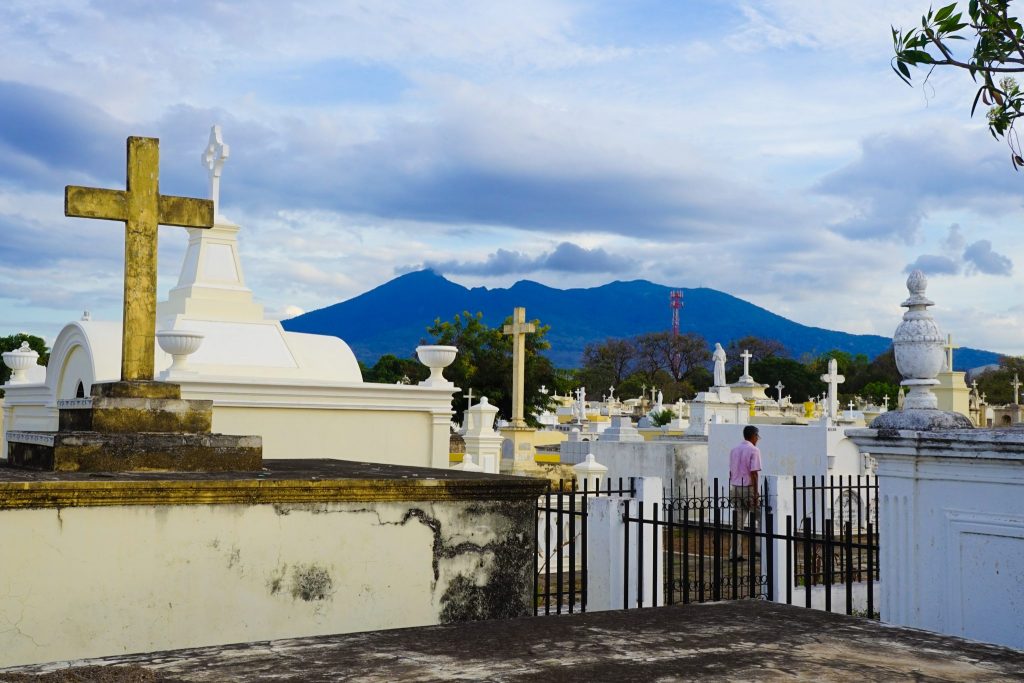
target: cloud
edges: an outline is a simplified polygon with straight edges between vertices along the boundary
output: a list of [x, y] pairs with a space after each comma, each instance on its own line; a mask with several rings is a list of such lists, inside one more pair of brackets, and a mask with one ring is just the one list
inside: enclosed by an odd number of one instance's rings
[[[829, 225], [832, 230], [851, 239], [901, 240], [909, 244], [917, 238], [923, 217], [942, 210], [972, 210], [989, 215], [1003, 215], [1020, 210], [1019, 181], [1008, 169], [1006, 160], [997, 147], [981, 144], [973, 131], [947, 126], [873, 135], [863, 140], [859, 158], [820, 180], [813, 189], [818, 193], [840, 199], [848, 210]], [[950, 238], [956, 241], [957, 231], [951, 231]]]
[[960, 224], [954, 223], [949, 226], [949, 230], [947, 238], [943, 242], [943, 246], [947, 251], [958, 253], [964, 248], [966, 241], [960, 230]]
[[[531, 257], [521, 252], [500, 249], [489, 255], [484, 262], [461, 261], [427, 261], [422, 266], [441, 273], [456, 274], [469, 274], [493, 276], [530, 273], [540, 271], [554, 271], [566, 273], [617, 273], [637, 268], [638, 263], [632, 258], [610, 254], [602, 248], [587, 249], [569, 242], [562, 242], [552, 251]], [[415, 268], [405, 268], [398, 271], [411, 270]]]
[[959, 273], [959, 264], [953, 259], [946, 256], [925, 254], [921, 254], [913, 263], [907, 265], [903, 272], [909, 273], [915, 270], [920, 270], [927, 274], [932, 275], [946, 274], [950, 275]]
[[967, 264], [968, 272], [1007, 276], [1011, 275], [1013, 265], [1011, 259], [992, 250], [991, 240], [981, 239], [967, 246], [963, 253], [963, 257]]

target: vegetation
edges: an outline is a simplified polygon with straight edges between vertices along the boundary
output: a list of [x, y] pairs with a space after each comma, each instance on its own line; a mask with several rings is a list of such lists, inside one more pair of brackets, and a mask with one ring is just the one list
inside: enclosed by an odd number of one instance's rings
[[[41, 365], [46, 365], [49, 358], [49, 350], [45, 342], [42, 338], [28, 334], [20, 333], [18, 334], [0, 337], [0, 353], [16, 350], [20, 348], [23, 342], [28, 342], [29, 346], [39, 354], [39, 358], [37, 362]], [[5, 364], [0, 363], [0, 384], [4, 384], [10, 379], [11, 371]], [[0, 388], [0, 396], [3, 396], [3, 390]]]
[[[464, 391], [472, 389], [475, 402], [481, 396], [486, 396], [491, 403], [499, 408], [499, 415], [507, 419], [511, 417], [512, 375], [512, 337], [502, 334], [502, 326], [491, 328], [482, 321], [482, 313], [472, 314], [467, 311], [456, 315], [452, 321], [436, 320], [426, 331], [435, 338], [432, 343], [456, 346], [460, 350], [455, 360], [445, 371], [445, 376]], [[548, 408], [549, 396], [541, 392], [541, 386], [568, 391], [571, 385], [560, 386], [565, 382], [565, 375], [557, 373], [550, 361], [540, 353], [551, 346], [545, 338], [550, 327], [535, 320], [536, 333], [526, 335], [525, 380], [524, 412], [527, 422], [534, 426], [538, 426], [532, 414]], [[455, 420], [461, 422], [466, 400], [455, 400]], [[511, 323], [511, 315], [504, 322]]]
[[[980, 374], [976, 378], [978, 392], [986, 395], [986, 402], [990, 405], [1000, 405], [1012, 403], [1014, 399], [1012, 383], [1015, 376], [1024, 383], [1024, 357], [1001, 357], [998, 368], [988, 370]], [[1024, 388], [1019, 392], [1018, 401], [1024, 396]]]
[[[910, 86], [912, 77], [909, 67], [928, 67], [925, 83], [936, 67], [953, 67], [967, 71], [978, 85], [971, 110], [972, 117], [980, 102], [989, 107], [987, 115], [989, 131], [995, 139], [1004, 138], [1010, 148], [1013, 167], [1017, 169], [1024, 165], [1019, 139], [1014, 128], [1024, 105], [1024, 96], [1016, 79], [1008, 74], [1024, 72], [1024, 28], [1018, 18], [1011, 15], [1011, 0], [970, 0], [967, 4], [969, 17], [965, 21], [955, 2], [934, 11], [930, 8], [921, 20], [921, 27], [906, 30], [891, 28], [895, 55], [892, 60], [892, 69]], [[959, 57], [953, 51], [954, 41], [973, 41], [973, 48], [969, 56]]]

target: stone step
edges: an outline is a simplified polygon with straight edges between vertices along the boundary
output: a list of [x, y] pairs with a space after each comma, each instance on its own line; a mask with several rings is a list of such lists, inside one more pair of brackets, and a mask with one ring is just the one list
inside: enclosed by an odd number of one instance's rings
[[93, 431], [70, 431], [66, 432], [8, 432], [8, 465], [37, 470], [71, 472], [132, 472], [147, 471], [196, 472], [259, 471], [262, 467], [262, 438], [258, 436], [241, 436], [206, 433], [104, 433]]
[[212, 427], [212, 400], [185, 400], [177, 398], [113, 397], [93, 396], [92, 398], [59, 400], [58, 428], [59, 432], [84, 431], [106, 433], [154, 432], [175, 433], [209, 433]]

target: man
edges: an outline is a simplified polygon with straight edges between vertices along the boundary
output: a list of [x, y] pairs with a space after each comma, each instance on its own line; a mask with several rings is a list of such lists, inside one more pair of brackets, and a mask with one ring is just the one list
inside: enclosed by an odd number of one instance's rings
[[[744, 514], [741, 518], [743, 525], [756, 526], [756, 515], [758, 507], [759, 473], [761, 469], [761, 455], [757, 445], [759, 441], [759, 431], [756, 426], [746, 425], [743, 431], [744, 441], [730, 451], [730, 497], [734, 510]], [[734, 539], [730, 554], [731, 561], [738, 561], [744, 559], [740, 553], [738, 539]]]

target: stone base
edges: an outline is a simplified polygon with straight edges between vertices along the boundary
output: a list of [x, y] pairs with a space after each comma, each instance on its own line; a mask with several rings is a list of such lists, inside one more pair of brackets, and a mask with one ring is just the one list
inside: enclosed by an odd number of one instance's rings
[[179, 398], [107, 397], [84, 398], [58, 401], [59, 414], [58, 431], [92, 431], [106, 433], [162, 432], [207, 433], [211, 431], [213, 402], [209, 400], [183, 400]]
[[933, 431], [941, 430], [973, 429], [974, 425], [968, 417], [959, 413], [932, 409], [906, 409], [889, 411], [880, 415], [871, 422], [870, 428], [878, 430], [890, 430]]
[[8, 432], [8, 465], [15, 467], [39, 470], [67, 472], [127, 472], [150, 471], [185, 472], [253, 472], [262, 469], [262, 438], [258, 436], [240, 436], [205, 433], [103, 433], [92, 431], [53, 432]]

